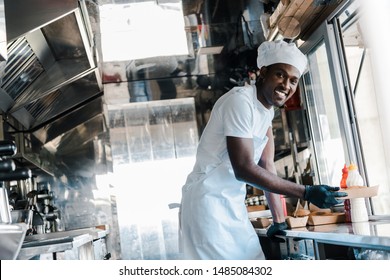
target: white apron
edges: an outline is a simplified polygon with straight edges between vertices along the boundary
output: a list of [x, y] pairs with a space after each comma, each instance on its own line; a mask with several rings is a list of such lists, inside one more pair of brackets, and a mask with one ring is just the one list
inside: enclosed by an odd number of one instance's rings
[[[229, 259], [265, 259], [258, 237], [248, 217], [248, 213], [245, 205], [246, 189], [246, 184], [236, 179], [226, 150], [218, 162], [211, 164], [202, 163], [202, 159], [209, 158], [208, 152], [203, 149], [198, 149], [197, 162], [193, 170], [182, 189], [182, 198], [180, 214], [181, 234], [181, 244], [185, 259], [212, 259], [216, 260]], [[253, 124], [253, 135], [262, 135], [264, 138], [253, 137], [254, 151], [254, 161], [258, 162], [268, 138], [265, 133], [269, 126], [272, 118], [261, 123], [257, 120]], [[264, 119], [260, 109], [254, 119]], [[256, 95], [254, 90], [252, 99], [256, 101]]]

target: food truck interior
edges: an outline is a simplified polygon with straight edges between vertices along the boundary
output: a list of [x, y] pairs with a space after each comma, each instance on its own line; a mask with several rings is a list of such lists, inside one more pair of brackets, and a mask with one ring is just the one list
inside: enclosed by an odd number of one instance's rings
[[[381, 46], [372, 45], [385, 26], [380, 21], [383, 8], [359, 1], [347, 0], [130, 0], [0, 0], [0, 204], [0, 259], [181, 259], [178, 232], [178, 213], [182, 186], [193, 165], [197, 144], [216, 100], [231, 88], [249, 83], [256, 72], [257, 47], [266, 40], [283, 40], [296, 43], [308, 57], [309, 67], [301, 79], [297, 93], [283, 108], [276, 108], [273, 124], [277, 173], [281, 177], [302, 184], [326, 184], [339, 186], [344, 165], [356, 164], [366, 187], [377, 192], [364, 199], [370, 221], [358, 224], [344, 222], [344, 203], [322, 213], [329, 222], [320, 222], [308, 215], [303, 225], [296, 226], [292, 218], [286, 244], [272, 244], [265, 236], [265, 228], [270, 216], [263, 193], [248, 185], [247, 203], [249, 216], [269, 259], [359, 259], [390, 258], [390, 148], [389, 97], [381, 87], [384, 82], [375, 66]], [[287, 213], [294, 219], [299, 208], [315, 211], [296, 199], [285, 197]], [[368, 20], [363, 11], [373, 10], [377, 15]]]

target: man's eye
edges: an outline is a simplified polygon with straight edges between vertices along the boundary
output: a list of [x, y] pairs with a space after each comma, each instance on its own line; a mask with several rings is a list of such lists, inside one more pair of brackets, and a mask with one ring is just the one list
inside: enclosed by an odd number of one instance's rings
[[283, 73], [276, 73], [276, 76], [280, 78], [283, 78], [284, 77]]

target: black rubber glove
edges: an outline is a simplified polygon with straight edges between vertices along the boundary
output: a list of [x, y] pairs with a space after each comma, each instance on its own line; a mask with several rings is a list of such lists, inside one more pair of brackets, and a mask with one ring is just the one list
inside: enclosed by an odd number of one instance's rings
[[285, 222], [279, 223], [274, 222], [268, 229], [266, 233], [267, 237], [271, 239], [272, 241], [280, 243], [284, 243], [286, 241], [282, 238], [278, 237], [276, 237], [276, 235], [280, 235], [285, 236], [286, 234], [285, 230], [287, 229], [287, 225]]
[[343, 192], [339, 192], [337, 191], [341, 188], [337, 187], [332, 187], [325, 185], [319, 185], [311, 186], [307, 185], [306, 184], [305, 189], [304, 199], [315, 205], [320, 208], [328, 208], [332, 206], [343, 202], [341, 200], [337, 200], [336, 197], [342, 197], [347, 196], [347, 193]]

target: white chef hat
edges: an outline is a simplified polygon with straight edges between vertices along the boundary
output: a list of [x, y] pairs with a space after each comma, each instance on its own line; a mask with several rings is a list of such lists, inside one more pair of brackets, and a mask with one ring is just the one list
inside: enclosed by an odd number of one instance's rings
[[305, 55], [300, 51], [294, 43], [288, 43], [279, 39], [278, 41], [266, 41], [261, 44], [258, 49], [257, 65], [260, 70], [262, 66], [267, 66], [278, 63], [282, 63], [291, 65], [297, 68], [301, 76], [305, 70], [307, 66], [307, 59]]

